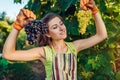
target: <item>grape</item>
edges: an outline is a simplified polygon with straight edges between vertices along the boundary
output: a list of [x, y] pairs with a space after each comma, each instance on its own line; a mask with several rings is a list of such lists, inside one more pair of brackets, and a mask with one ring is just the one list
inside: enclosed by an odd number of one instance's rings
[[77, 19], [79, 23], [80, 33], [83, 35], [86, 31], [87, 26], [89, 21], [90, 21], [91, 17], [91, 11], [90, 10], [84, 11], [85, 10], [80, 10], [77, 14]]
[[46, 24], [39, 20], [33, 20], [33, 21], [29, 23], [26, 25], [25, 26], [25, 31], [27, 35], [27, 37], [28, 43], [32, 45], [33, 44], [36, 42], [37, 42], [38, 35], [41, 34], [43, 35], [47, 33], [48, 31], [48, 26]]

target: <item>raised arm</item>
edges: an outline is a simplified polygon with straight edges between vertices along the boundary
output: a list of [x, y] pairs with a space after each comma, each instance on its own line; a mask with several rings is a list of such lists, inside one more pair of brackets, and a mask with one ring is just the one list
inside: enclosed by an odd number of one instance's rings
[[89, 38], [85, 39], [77, 40], [72, 43], [75, 45], [75, 46], [78, 52], [81, 50], [92, 47], [93, 46], [99, 43], [105, 39], [107, 38], [107, 33], [104, 22], [103, 21], [99, 13], [98, 14], [98, 10], [93, 0], [83, 0], [86, 1], [92, 1], [87, 3], [90, 3], [83, 7], [86, 9], [87, 8], [94, 10], [93, 11], [92, 10], [94, 19], [95, 23], [96, 29], [96, 34], [93, 36]]
[[[29, 19], [30, 21], [30, 18], [35, 18], [32, 16], [30, 16], [31, 12], [28, 10], [26, 10], [24, 9], [25, 14], [27, 14], [27, 16], [25, 15], [23, 15], [22, 10], [20, 12], [17, 17], [17, 20], [15, 21], [11, 32], [7, 38], [3, 48], [3, 52], [1, 53], [3, 53], [3, 57], [9, 60], [22, 61], [28, 61], [33, 60], [40, 59], [45, 56], [44, 53], [44, 51], [42, 47], [40, 48], [41, 47], [31, 49], [29, 50], [16, 50], [16, 41], [20, 31], [23, 27], [22, 26], [28, 22]], [[26, 20], [24, 19], [29, 18]], [[29, 12], [30, 14], [28, 14]]]

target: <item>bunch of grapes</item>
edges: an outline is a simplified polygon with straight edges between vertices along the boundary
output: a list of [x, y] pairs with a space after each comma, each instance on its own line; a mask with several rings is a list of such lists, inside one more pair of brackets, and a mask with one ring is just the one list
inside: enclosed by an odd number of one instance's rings
[[47, 33], [48, 31], [48, 26], [44, 23], [39, 20], [34, 20], [32, 21], [26, 25], [25, 26], [25, 31], [27, 35], [27, 37], [28, 43], [32, 45], [33, 44], [36, 42], [37, 42], [37, 40], [40, 34], [44, 34], [43, 35]]
[[80, 33], [83, 34], [87, 31], [86, 30], [88, 23], [91, 18], [91, 14], [92, 15], [90, 10], [84, 11], [85, 10], [80, 10], [77, 14], [77, 18], [79, 23]]

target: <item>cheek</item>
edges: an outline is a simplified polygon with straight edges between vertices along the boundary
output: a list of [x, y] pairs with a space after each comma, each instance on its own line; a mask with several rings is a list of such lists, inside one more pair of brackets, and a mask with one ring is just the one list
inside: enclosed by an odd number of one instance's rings
[[66, 30], [66, 26], [64, 26], [65, 28], [64, 29]]
[[58, 32], [58, 30], [49, 30], [49, 33], [51, 37], [54, 36], [56, 36]]

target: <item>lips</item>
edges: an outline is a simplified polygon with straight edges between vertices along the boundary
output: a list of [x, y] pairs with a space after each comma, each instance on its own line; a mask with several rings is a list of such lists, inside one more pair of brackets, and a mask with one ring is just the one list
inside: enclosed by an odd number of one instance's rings
[[59, 34], [62, 35], [66, 34], [65, 33], [65, 31], [63, 31]]

